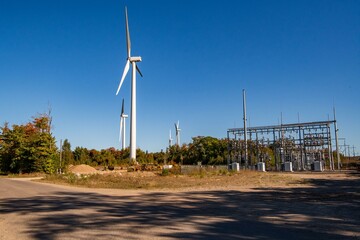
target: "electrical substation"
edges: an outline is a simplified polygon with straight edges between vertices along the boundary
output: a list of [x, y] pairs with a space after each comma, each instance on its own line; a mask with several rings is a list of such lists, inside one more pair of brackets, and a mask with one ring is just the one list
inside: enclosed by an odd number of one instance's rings
[[[340, 169], [340, 161], [339, 156], [333, 156], [332, 132], [337, 140], [336, 120], [330, 121], [308, 122], [303, 123], [285, 124], [258, 127], [238, 128], [227, 129], [228, 147], [228, 164], [238, 163], [241, 169], [255, 169], [265, 163], [266, 169], [279, 171], [308, 170], [323, 171], [324, 169], [335, 170], [335, 160], [337, 163], [337, 168]], [[336, 140], [335, 146], [338, 153], [339, 148]]]

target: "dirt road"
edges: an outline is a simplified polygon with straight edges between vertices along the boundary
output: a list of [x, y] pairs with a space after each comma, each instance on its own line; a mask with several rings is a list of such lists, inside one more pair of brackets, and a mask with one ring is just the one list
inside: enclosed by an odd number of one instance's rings
[[335, 179], [309, 178], [309, 183], [312, 187], [265, 188], [249, 189], [243, 188], [228, 190], [175, 191], [173, 192], [74, 188], [33, 182], [23, 179], [10, 179], [0, 178], [0, 239], [8, 240], [17, 239], [355, 239], [360, 239], [360, 178], [356, 175], [351, 178]]

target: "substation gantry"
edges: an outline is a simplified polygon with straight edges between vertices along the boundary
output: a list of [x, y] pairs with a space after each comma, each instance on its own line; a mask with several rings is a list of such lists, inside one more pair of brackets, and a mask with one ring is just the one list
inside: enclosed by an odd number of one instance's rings
[[[334, 159], [337, 158], [337, 167], [340, 171], [340, 157], [338, 153], [334, 158], [332, 147], [331, 132], [335, 133], [335, 137], [337, 140], [337, 133], [336, 120], [331, 121], [326, 121], [310, 122], [257, 127], [239, 128], [232, 128], [227, 130], [228, 148], [228, 165], [232, 163], [239, 163], [240, 167], [244, 169], [253, 169], [260, 162], [266, 163], [268, 169], [270, 169], [269, 161], [272, 158], [274, 162], [272, 170], [281, 170], [286, 162], [292, 162], [293, 170], [313, 170], [315, 161], [320, 161], [324, 166], [330, 170], [335, 170]], [[339, 153], [338, 141], [335, 141], [336, 152]], [[334, 127], [332, 132], [330, 126]], [[246, 144], [243, 139], [247, 139]]]

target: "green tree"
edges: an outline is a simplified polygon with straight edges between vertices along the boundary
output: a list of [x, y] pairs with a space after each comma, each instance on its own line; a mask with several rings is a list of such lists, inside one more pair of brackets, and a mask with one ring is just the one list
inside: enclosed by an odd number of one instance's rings
[[163, 164], [165, 159], [165, 153], [162, 151], [160, 152], [153, 153], [154, 162], [158, 164]]
[[102, 165], [102, 159], [99, 151], [95, 149], [91, 149], [89, 152], [89, 156], [91, 164], [92, 165]]
[[35, 167], [35, 171], [38, 171], [48, 173], [54, 173], [58, 164], [57, 159], [57, 150], [55, 142], [55, 138], [51, 135], [51, 117], [47, 114], [43, 114], [38, 117], [35, 117], [32, 123], [32, 127], [30, 123], [26, 126], [31, 130], [27, 131], [33, 134], [27, 135], [28, 139], [28, 150], [30, 154], [29, 158], [34, 162]]
[[173, 162], [178, 164], [181, 163], [182, 160], [184, 155], [186, 155], [185, 150], [186, 152], [186, 144], [184, 147], [180, 147], [177, 145], [173, 145], [168, 148], [168, 156], [167, 163], [169, 163]]
[[55, 172], [57, 162], [55, 140], [50, 131], [51, 130], [50, 121], [51, 117], [47, 114], [43, 114], [33, 118], [33, 121], [23, 125], [13, 125], [11, 130], [8, 126], [7, 122], [1, 129], [2, 131], [0, 137], [1, 141], [0, 148], [0, 167], [3, 172], [11, 172], [18, 173], [39, 171], [38, 172], [52, 173]]
[[115, 157], [110, 149], [105, 149], [101, 150], [100, 154], [102, 161], [103, 165], [106, 166], [114, 166], [115, 162]]
[[69, 164], [74, 164], [74, 158], [73, 153], [71, 149], [71, 145], [67, 138], [65, 139], [62, 145], [62, 166], [66, 168]]
[[73, 154], [74, 156], [75, 164], [91, 164], [91, 158], [90, 158], [88, 149], [87, 149], [83, 147], [76, 147], [74, 150]]
[[189, 144], [187, 156], [183, 161], [187, 164], [195, 164], [200, 161], [202, 164], [226, 164], [227, 146], [227, 141], [224, 139], [219, 139], [208, 136], [205, 137], [199, 136], [197, 137], [193, 137], [193, 143]]

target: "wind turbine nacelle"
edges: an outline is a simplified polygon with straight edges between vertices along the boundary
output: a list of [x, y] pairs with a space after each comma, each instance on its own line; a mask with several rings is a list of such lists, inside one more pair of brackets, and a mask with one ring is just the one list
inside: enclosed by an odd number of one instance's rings
[[141, 62], [142, 60], [140, 56], [136, 57], [129, 57], [130, 62]]
[[124, 118], [128, 118], [128, 115], [124, 114], [122, 114], [123, 119]]

